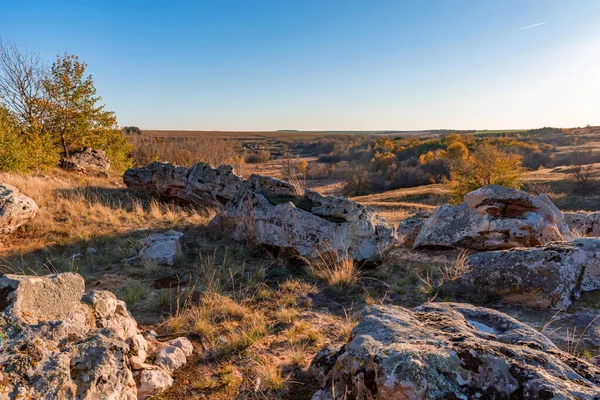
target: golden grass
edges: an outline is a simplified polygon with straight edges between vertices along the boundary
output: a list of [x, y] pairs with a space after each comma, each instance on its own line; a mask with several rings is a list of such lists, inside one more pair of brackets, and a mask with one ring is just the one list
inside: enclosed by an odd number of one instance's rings
[[324, 281], [329, 285], [341, 290], [351, 288], [358, 283], [362, 275], [354, 259], [347, 255], [341, 258], [334, 252], [324, 251], [326, 252], [320, 252], [317, 261], [312, 261], [306, 260], [309, 269], [312, 276], [316, 278]]
[[147, 229], [167, 229], [177, 226], [207, 224], [209, 217], [189, 208], [159, 202], [155, 200], [143, 200], [132, 195], [119, 181], [120, 177], [112, 176], [108, 179], [84, 176], [59, 170], [53, 170], [46, 176], [23, 176], [5, 173], [0, 173], [0, 182], [15, 186], [24, 194], [34, 199], [40, 207], [38, 214], [34, 219], [4, 240], [7, 249], [0, 248], [0, 255], [9, 253], [22, 253], [56, 245], [66, 245], [101, 238], [109, 238]]

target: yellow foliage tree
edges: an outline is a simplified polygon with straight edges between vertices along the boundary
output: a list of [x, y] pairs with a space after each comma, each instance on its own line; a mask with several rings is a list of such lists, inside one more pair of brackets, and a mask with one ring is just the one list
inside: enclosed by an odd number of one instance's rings
[[468, 149], [463, 143], [459, 142], [454, 142], [448, 146], [447, 150], [447, 154], [449, 159], [459, 160], [463, 159], [467, 157], [469, 153]]
[[419, 163], [421, 164], [425, 164], [434, 160], [435, 158], [434, 152], [430, 151], [429, 152], [422, 154], [419, 157]]
[[519, 189], [521, 185], [521, 178], [524, 170], [521, 164], [521, 157], [515, 154], [507, 153], [487, 142], [483, 142], [476, 150], [464, 159], [455, 160], [451, 168], [451, 178], [448, 184], [452, 203], [457, 204], [463, 201], [463, 196], [467, 193], [490, 184], [495, 184], [510, 188]]

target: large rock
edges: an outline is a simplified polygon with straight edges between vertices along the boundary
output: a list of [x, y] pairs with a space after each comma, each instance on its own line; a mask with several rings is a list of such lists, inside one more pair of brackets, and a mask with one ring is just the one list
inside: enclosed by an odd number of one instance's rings
[[236, 240], [248, 240], [258, 244], [293, 250], [297, 254], [304, 257], [318, 259], [321, 252], [329, 252], [341, 258], [348, 256], [356, 260], [372, 260], [382, 251], [398, 243], [395, 230], [387, 224], [385, 220], [366, 207], [345, 198], [332, 196], [324, 197], [317, 193], [306, 189], [303, 195], [291, 184], [273, 178], [256, 175], [252, 175], [240, 190], [237, 196], [230, 201], [221, 213], [214, 217], [210, 224], [211, 228], [229, 233]]
[[93, 149], [88, 147], [81, 151], [72, 153], [68, 160], [64, 160], [64, 166], [68, 169], [73, 169], [84, 172], [87, 171], [106, 171], [110, 169], [110, 161], [106, 153], [102, 150]]
[[564, 221], [561, 213], [545, 194], [536, 197], [524, 192], [495, 185], [489, 185], [465, 195], [463, 203], [459, 206], [445, 205], [436, 209], [424, 224], [414, 243], [414, 248], [448, 248], [457, 247], [481, 250], [494, 250], [543, 245], [555, 241], [572, 240], [572, 235]]
[[82, 296], [84, 289], [83, 278], [74, 272], [41, 277], [9, 275], [0, 278], [0, 372], [0, 399], [100, 399], [133, 400], [156, 394], [172, 384], [171, 371], [185, 363], [185, 356], [179, 348], [178, 358], [174, 361], [162, 356], [165, 366], [145, 364], [148, 350], [154, 349], [154, 353], [159, 354], [164, 347], [170, 348], [177, 344], [187, 349], [186, 355], [190, 353], [190, 344], [186, 339], [180, 338], [172, 341], [173, 345], [160, 343], [151, 338], [147, 339], [139, 332], [135, 321], [128, 312], [124, 302], [118, 300], [112, 293], [105, 291], [94, 291]]
[[242, 178], [235, 174], [232, 167], [224, 165], [215, 169], [203, 163], [198, 163], [190, 168], [181, 167], [168, 163], [154, 162], [143, 168], [133, 168], [126, 171], [123, 178], [126, 185], [131, 188], [144, 190], [168, 198], [180, 200], [201, 207], [213, 207], [220, 208], [235, 196], [243, 182]]
[[577, 213], [569, 212], [563, 213], [565, 222], [574, 235], [586, 237], [600, 237], [600, 212], [591, 213], [575, 212]]
[[311, 369], [323, 375], [322, 388], [314, 395], [313, 400], [348, 399], [507, 399], [511, 398], [532, 399], [597, 399], [600, 395], [600, 369], [557, 348], [549, 339], [523, 323], [494, 310], [455, 303], [427, 303], [412, 310], [391, 306], [369, 306], [364, 316], [352, 332], [352, 339], [336, 353], [329, 350], [316, 358]]
[[0, 183], [0, 234], [7, 234], [12, 232], [22, 225], [26, 223], [34, 217], [37, 213], [38, 207], [34, 200], [20, 193], [20, 191], [15, 187]]
[[552, 243], [544, 246], [527, 249], [514, 249], [502, 251], [490, 251], [469, 256], [466, 261], [469, 270], [457, 280], [449, 285], [458, 293], [483, 294], [499, 298], [502, 302], [539, 308], [567, 309], [575, 298], [582, 292], [600, 289], [600, 239], [592, 238], [583, 238], [567, 242]]

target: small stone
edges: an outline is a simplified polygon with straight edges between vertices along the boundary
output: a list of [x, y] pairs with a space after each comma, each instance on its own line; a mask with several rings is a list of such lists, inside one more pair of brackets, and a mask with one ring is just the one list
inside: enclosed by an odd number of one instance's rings
[[173, 384], [173, 380], [167, 371], [162, 368], [154, 366], [145, 366], [147, 367], [139, 372], [136, 381], [138, 382], [137, 393], [138, 399], [144, 399], [149, 396], [155, 395], [165, 390]]
[[193, 346], [191, 342], [185, 337], [180, 337], [171, 340], [167, 343], [171, 346], [177, 347], [181, 349], [186, 357], [188, 357], [192, 355], [193, 351]]
[[182, 366], [187, 362], [186, 357], [184, 353], [180, 348], [172, 346], [168, 346], [156, 353], [154, 364], [163, 368], [171, 373]]

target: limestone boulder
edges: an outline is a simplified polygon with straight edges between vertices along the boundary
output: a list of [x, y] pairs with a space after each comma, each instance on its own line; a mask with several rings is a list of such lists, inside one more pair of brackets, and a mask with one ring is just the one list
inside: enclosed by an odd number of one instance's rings
[[173, 265], [181, 253], [182, 251], [182, 239], [184, 234], [177, 231], [171, 230], [164, 233], [153, 234], [147, 238], [141, 240], [136, 243], [137, 254], [141, 260], [158, 264]]
[[110, 170], [110, 161], [104, 150], [94, 149], [88, 147], [81, 151], [72, 153], [69, 158], [70, 159], [64, 161], [64, 164], [67, 169], [74, 169], [82, 172], [93, 171], [106, 171]]
[[251, 175], [239, 192], [210, 223], [210, 228], [231, 235], [235, 241], [247, 240], [258, 244], [291, 250], [295, 254], [311, 259], [318, 259], [320, 252], [328, 252], [338, 257], [350, 257], [356, 260], [371, 260], [376, 258], [379, 253], [399, 243], [395, 230], [382, 218], [366, 207], [345, 198], [333, 196], [324, 197], [317, 193], [307, 189], [301, 194], [293, 185], [273, 178], [256, 175]]
[[451, 248], [455, 247], [482, 250], [496, 250], [520, 247], [532, 247], [556, 241], [570, 241], [573, 237], [560, 212], [546, 195], [533, 196], [524, 192], [495, 185], [489, 185], [465, 195], [463, 203], [457, 206], [447, 204], [436, 209], [423, 225], [414, 242], [413, 248]]
[[513, 249], [502, 251], [493, 251], [470, 255], [466, 261], [468, 271], [450, 285], [456, 293], [477, 293], [494, 297], [504, 303], [540, 308], [567, 309], [575, 298], [579, 297], [580, 293], [600, 289], [600, 238], [581, 238], [568, 242], [559, 242], [528, 249]]
[[[118, 300], [112, 293], [105, 291], [93, 291], [84, 295], [84, 282], [82, 277], [73, 272], [47, 276], [30, 276], [8, 275], [0, 277], [0, 369], [3, 378], [0, 387], [0, 399], [100, 399], [133, 400], [156, 394], [172, 384], [171, 373], [186, 362], [185, 355], [189, 353], [190, 345], [184, 337], [172, 341], [180, 347], [159, 343], [151, 337], [147, 338], [138, 330], [136, 322], [127, 310], [125, 303]], [[165, 366], [145, 364], [146, 356], [156, 359], [162, 348], [175, 348], [178, 356], [175, 360], [167, 359]], [[188, 349], [185, 354], [181, 347]]]
[[22, 194], [17, 188], [0, 182], [0, 234], [8, 234], [14, 231], [20, 226], [26, 223], [36, 216], [39, 208], [34, 200]]
[[565, 212], [563, 214], [565, 222], [572, 232], [576, 235], [584, 237], [600, 237], [600, 212], [589, 213], [577, 212]]
[[515, 398], [536, 399], [594, 399], [600, 397], [600, 369], [588, 362], [561, 351], [547, 338], [530, 327], [502, 313], [489, 309], [456, 303], [428, 303], [411, 310], [394, 306], [369, 306], [353, 331], [351, 340], [336, 353], [330, 351], [318, 355], [325, 370], [317, 370], [323, 375], [322, 388], [314, 395], [313, 400], [352, 399], [503, 399]]
[[235, 174], [231, 166], [224, 165], [217, 168], [211, 168], [208, 164], [198, 163], [190, 168], [181, 167], [169, 163], [153, 162], [146, 167], [128, 169], [125, 173], [123, 179], [125, 184], [131, 188], [156, 194], [169, 199], [179, 200], [200, 207], [209, 207], [220, 208], [236, 195], [243, 182], [242, 178]]

